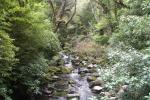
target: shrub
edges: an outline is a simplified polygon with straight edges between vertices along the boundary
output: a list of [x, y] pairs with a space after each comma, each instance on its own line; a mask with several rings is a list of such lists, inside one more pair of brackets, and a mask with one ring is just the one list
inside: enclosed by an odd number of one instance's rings
[[119, 27], [116, 33], [115, 32], [111, 39], [110, 43], [116, 45], [121, 42], [125, 44], [126, 45], [132, 46], [134, 48], [139, 50], [144, 49], [150, 46], [150, 42], [149, 44], [150, 38], [150, 31], [149, 26], [150, 28], [150, 21], [149, 23], [150, 17], [146, 16], [141, 17], [135, 16], [122, 16], [120, 22]]
[[[25, 1], [21, 1], [25, 4], [23, 5], [19, 5], [18, 1], [2, 0], [1, 4], [0, 5], [0, 12], [2, 16], [0, 18], [0, 31], [0, 76], [2, 76], [0, 79], [0, 94], [2, 97], [6, 97], [8, 93], [8, 95], [10, 95], [9, 91], [14, 92], [13, 96], [18, 96], [19, 94], [15, 92], [19, 90], [20, 94], [26, 95], [31, 95], [34, 93], [39, 93], [42, 85], [45, 81], [44, 82], [45, 76], [48, 72], [49, 66], [48, 60], [49, 60], [60, 50], [59, 41], [56, 34], [52, 32], [52, 22], [49, 20], [47, 8], [48, 6], [45, 1], [36, 1], [31, 0], [27, 2]], [[15, 56], [19, 61], [15, 64], [16, 58], [15, 60]], [[16, 53], [15, 51], [16, 51], [16, 47], [20, 48], [19, 49]], [[15, 39], [14, 40], [13, 42], [11, 38]]]
[[79, 42], [79, 44], [78, 42], [74, 48], [74, 50], [77, 54], [78, 55], [82, 58], [85, 57], [89, 57], [89, 59], [92, 58], [94, 59], [99, 58], [103, 56], [103, 52], [106, 52], [102, 50], [104, 50], [104, 46], [102, 46], [97, 44], [92, 40], [87, 39], [82, 41]]
[[103, 45], [108, 45], [109, 36], [107, 35], [96, 35], [93, 37], [96, 42], [97, 43]]
[[8, 87], [10, 86], [9, 82], [10, 82], [9, 80], [11, 76], [12, 70], [17, 60], [15, 57], [15, 51], [18, 49], [13, 45], [13, 41], [5, 31], [1, 30], [0, 31], [0, 96], [2, 96], [6, 99], [8, 98], [9, 100], [8, 94], [12, 93], [11, 92], [10, 88]]
[[109, 64], [111, 65], [107, 68], [109, 69], [100, 70], [100, 74], [101, 74], [104, 81], [106, 82], [105, 85], [108, 90], [116, 90], [118, 91], [120, 87], [124, 85], [128, 85], [128, 91], [125, 92], [122, 97], [119, 97], [123, 100], [143, 100], [144, 96], [147, 95], [148, 95], [150, 86], [149, 81], [150, 80], [149, 76], [150, 56], [150, 55], [147, 55], [143, 54], [136, 50], [128, 47], [124, 47], [120, 48], [121, 46], [119, 45], [118, 47], [114, 47], [109, 49], [108, 52]]

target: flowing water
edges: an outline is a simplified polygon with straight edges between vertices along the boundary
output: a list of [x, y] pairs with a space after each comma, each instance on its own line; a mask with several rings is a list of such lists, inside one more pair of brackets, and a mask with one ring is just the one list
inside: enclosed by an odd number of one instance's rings
[[82, 77], [81, 77], [79, 73], [78, 75], [78, 71], [76, 68], [75, 71], [70, 74], [70, 78], [74, 81], [75, 81], [75, 85], [74, 83], [75, 87], [75, 91], [78, 95], [79, 93], [80, 99], [81, 100], [88, 100], [92, 95], [91, 89], [89, 87], [89, 83], [87, 81], [86, 76]]
[[[78, 94], [80, 99], [81, 100], [88, 100], [88, 97], [89, 99], [92, 95], [91, 89], [89, 87], [89, 83], [88, 83], [86, 78], [88, 78], [86, 76], [82, 77], [81, 76], [79, 73], [79, 68], [77, 67], [78, 68], [74, 68], [73, 72], [69, 74], [70, 79], [74, 81], [76, 83], [71, 86], [72, 90], [73, 92], [74, 90], [74, 93]], [[64, 59], [65, 63], [66, 62], [65, 66], [67, 67], [71, 66], [69, 67], [75, 67], [73, 66], [72, 65], [71, 58], [73, 57], [64, 55], [64, 58], [68, 58], [69, 59]]]
[[54, 98], [52, 99], [52, 98], [48, 100], [90, 100], [88, 99], [93, 95], [90, 88], [89, 87], [89, 83], [87, 81], [87, 77], [86, 75], [82, 77], [81, 76], [79, 73], [79, 67], [77, 67], [75, 68], [72, 64], [72, 57], [70, 55], [66, 55], [62, 54], [64, 62], [65, 62], [65, 67], [72, 67], [74, 70], [69, 75], [70, 80], [71, 80], [75, 83], [69, 86], [69, 88], [71, 92], [67, 95], [71, 95], [68, 97], [60, 97]]

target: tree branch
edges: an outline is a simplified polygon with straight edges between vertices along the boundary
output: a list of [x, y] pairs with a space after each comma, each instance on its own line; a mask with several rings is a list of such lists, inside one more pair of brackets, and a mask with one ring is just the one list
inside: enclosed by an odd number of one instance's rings
[[52, 9], [53, 15], [54, 20], [55, 18], [55, 11], [53, 3], [51, 0], [49, 0], [50, 5]]
[[74, 7], [74, 11], [72, 15], [69, 19], [66, 24], [66, 27], [68, 25], [75, 15], [76, 14], [76, 10], [77, 0], [75, 0]]
[[58, 32], [57, 31], [59, 28], [62, 21], [63, 16], [65, 11], [66, 3], [67, 3], [66, 0], [61, 0], [61, 6], [58, 11], [56, 17], [56, 24], [57, 22], [56, 27], [54, 31], [54, 32]]
[[120, 7], [129, 8], [128, 6], [123, 3], [123, 0], [113, 0], [116, 4], [120, 6]]

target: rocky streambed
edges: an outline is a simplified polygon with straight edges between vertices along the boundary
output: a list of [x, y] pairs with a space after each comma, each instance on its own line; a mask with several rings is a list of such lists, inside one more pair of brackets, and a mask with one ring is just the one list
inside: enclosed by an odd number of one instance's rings
[[63, 54], [62, 53], [62, 58], [64, 61], [64, 68], [67, 69], [71, 69], [70, 73], [65, 74], [59, 73], [55, 76], [53, 76], [53, 81], [52, 79], [53, 86], [49, 87], [50, 86], [45, 86], [45, 88], [43, 88], [43, 96], [36, 97], [39, 98], [35, 100], [90, 100], [91, 97], [98, 95], [102, 92], [103, 89], [102, 84], [103, 86], [103, 81], [99, 79], [99, 75], [97, 71], [97, 65], [95, 64], [91, 64], [87, 62], [89, 61], [82, 61], [78, 58], [80, 57], [72, 57], [71, 55]]
[[[64, 67], [70, 68], [73, 69], [71, 73], [69, 73], [66, 77], [68, 80], [65, 82], [63, 82], [68, 84], [67, 94], [65, 96], [61, 97], [52, 97], [48, 99], [51, 100], [89, 100], [92, 96], [96, 96], [95, 95], [100, 93], [101, 92], [103, 88], [101, 87], [103, 83], [102, 84], [102, 80], [98, 79], [99, 75], [97, 72], [97, 65], [95, 64], [88, 64], [87, 61], [80, 61], [78, 57], [73, 58], [71, 55], [64, 55], [63, 53], [63, 59], [65, 63]], [[80, 66], [80, 65], [84, 65], [85, 66]], [[58, 87], [60, 88], [59, 85]]]

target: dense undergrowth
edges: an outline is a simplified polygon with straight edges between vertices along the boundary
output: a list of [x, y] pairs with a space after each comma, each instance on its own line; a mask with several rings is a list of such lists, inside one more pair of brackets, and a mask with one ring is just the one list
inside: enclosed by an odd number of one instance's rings
[[[21, 1], [19, 2], [16, 0], [10, 1], [12, 0], [1, 0], [0, 3], [0, 14], [1, 12], [0, 21], [0, 75], [0, 94], [5, 100], [9, 100], [12, 98], [17, 98], [14, 96], [20, 95], [24, 96], [23, 95], [27, 94], [27, 96], [31, 94], [38, 93], [40, 92], [40, 87], [45, 83], [46, 76], [48, 73], [49, 68], [50, 70], [50, 65], [49, 61], [60, 49], [60, 44], [56, 34], [52, 32], [52, 25], [50, 19], [49, 21], [48, 12], [48, 6], [46, 2], [36, 1], [31, 1], [25, 2]], [[21, 94], [16, 94], [15, 91], [16, 91]]]

